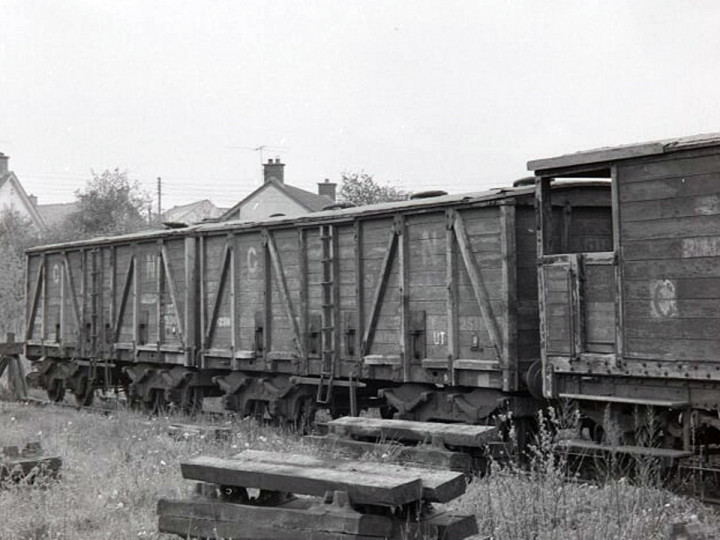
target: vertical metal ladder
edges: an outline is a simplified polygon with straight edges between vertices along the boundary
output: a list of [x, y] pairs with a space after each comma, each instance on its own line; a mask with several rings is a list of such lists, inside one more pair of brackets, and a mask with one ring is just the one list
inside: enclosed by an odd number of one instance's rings
[[102, 324], [99, 318], [101, 306], [100, 305], [102, 299], [100, 289], [102, 282], [102, 271], [99, 267], [99, 259], [101, 255], [96, 247], [89, 252], [90, 279], [89, 288], [90, 303], [89, 308], [90, 312], [89, 317], [88, 329], [89, 331], [86, 337], [90, 350], [86, 353], [94, 357], [98, 352], [98, 337], [99, 328]]
[[321, 404], [326, 404], [331, 400], [335, 371], [336, 300], [336, 242], [333, 225], [319, 225], [319, 235], [321, 243], [322, 287], [321, 353], [322, 359], [321, 376], [316, 401]]

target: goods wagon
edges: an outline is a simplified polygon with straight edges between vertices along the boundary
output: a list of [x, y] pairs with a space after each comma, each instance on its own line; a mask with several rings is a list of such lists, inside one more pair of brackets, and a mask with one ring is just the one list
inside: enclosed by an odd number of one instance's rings
[[[356, 414], [363, 408], [378, 407], [382, 415], [414, 420], [483, 423], [500, 410], [511, 410], [519, 417], [532, 415], [541, 391], [535, 192], [531, 185], [480, 193], [442, 196], [355, 208], [324, 211], [293, 219], [277, 217], [263, 221], [218, 223], [34, 248], [28, 251], [25, 354], [39, 365], [41, 383], [56, 400], [69, 389], [81, 403], [88, 403], [95, 388], [123, 388], [131, 400], [152, 407], [174, 404], [186, 408], [222, 409], [300, 420], [318, 406], [329, 408], [332, 414]], [[543, 230], [566, 253], [609, 252], [613, 246], [609, 182], [557, 182], [552, 191], [552, 229]]]
[[[537, 176], [540, 326], [545, 397], [578, 400], [584, 415], [593, 420], [595, 439], [604, 440], [611, 429], [631, 445], [637, 431], [635, 416], [638, 405], [654, 408], [663, 436], [656, 444], [669, 448], [690, 450], [692, 440], [718, 443], [720, 397], [720, 135], [709, 135], [597, 150], [529, 162], [528, 166]], [[608, 178], [612, 184], [612, 244], [598, 253], [574, 252], [557, 243], [552, 184], [561, 178], [586, 179]]]

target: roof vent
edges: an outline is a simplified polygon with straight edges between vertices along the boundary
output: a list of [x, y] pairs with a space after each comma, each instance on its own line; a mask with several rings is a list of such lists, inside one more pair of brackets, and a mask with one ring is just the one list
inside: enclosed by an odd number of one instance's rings
[[531, 186], [535, 184], [535, 177], [530, 176], [532, 177], [525, 177], [518, 179], [513, 182], [513, 187], [524, 187]]
[[426, 191], [416, 192], [410, 195], [410, 200], [423, 199], [444, 196], [448, 194], [445, 190], [428, 190]]
[[279, 217], [283, 217], [287, 214], [281, 213], [274, 213], [269, 216], [270, 218]]
[[181, 222], [163, 222], [163, 226], [168, 229], [178, 229], [188, 227], [188, 224]]
[[335, 210], [351, 208], [355, 207], [355, 205], [351, 203], [347, 202], [337, 202], [335, 203], [329, 204], [322, 207], [322, 211], [329, 210]]

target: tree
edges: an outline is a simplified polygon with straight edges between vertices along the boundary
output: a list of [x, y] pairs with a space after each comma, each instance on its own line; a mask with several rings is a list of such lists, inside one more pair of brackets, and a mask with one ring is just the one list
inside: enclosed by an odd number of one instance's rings
[[25, 262], [24, 250], [40, 242], [39, 235], [32, 225], [30, 221], [22, 216], [15, 210], [6, 209], [0, 212], [0, 259], [2, 266], [0, 273], [0, 341], [4, 340], [6, 333], [11, 332], [15, 333], [17, 338], [21, 340], [24, 326]]
[[386, 202], [404, 200], [407, 196], [403, 191], [396, 187], [388, 185], [380, 185], [374, 181], [373, 176], [364, 172], [356, 173], [350, 173], [346, 172], [342, 174], [341, 185], [338, 195], [339, 202], [346, 202], [358, 206]]
[[76, 190], [78, 209], [66, 219], [65, 228], [74, 235], [75, 239], [79, 239], [97, 236], [109, 236], [134, 232], [149, 228], [145, 215], [151, 198], [140, 189], [138, 182], [128, 178], [128, 173], [115, 168], [98, 174], [92, 171], [93, 178], [89, 180], [83, 191]]

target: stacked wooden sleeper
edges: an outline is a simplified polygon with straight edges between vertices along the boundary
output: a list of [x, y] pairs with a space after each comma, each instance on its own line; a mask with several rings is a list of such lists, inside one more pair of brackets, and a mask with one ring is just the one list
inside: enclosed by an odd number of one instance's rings
[[392, 464], [343, 460], [327, 460], [310, 456], [286, 453], [248, 450], [231, 458], [198, 457], [180, 465], [183, 476], [215, 487], [191, 500], [181, 501], [160, 500], [158, 508], [160, 532], [174, 533], [184, 537], [250, 539], [401, 538], [416, 535], [425, 538], [461, 539], [476, 533], [477, 527], [474, 516], [446, 513], [433, 509], [429, 503], [445, 503], [464, 493], [466, 482], [462, 473], [411, 468]]
[[499, 441], [498, 428], [493, 426], [454, 424], [360, 417], [343, 417], [327, 422], [328, 433], [323, 436], [306, 435], [305, 439], [323, 448], [356, 456], [378, 453], [378, 449], [385, 448], [395, 461], [408, 464], [414, 464], [455, 471], [469, 472], [477, 466], [476, 457], [485, 455], [491, 446]]
[[17, 445], [0, 446], [0, 482], [8, 481], [33, 483], [40, 476], [53, 478], [57, 477], [62, 464], [61, 458], [57, 456], [48, 456], [44, 454], [40, 443], [36, 441], [25, 443], [21, 450]]

